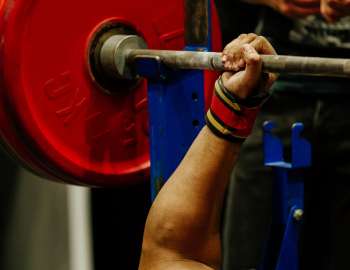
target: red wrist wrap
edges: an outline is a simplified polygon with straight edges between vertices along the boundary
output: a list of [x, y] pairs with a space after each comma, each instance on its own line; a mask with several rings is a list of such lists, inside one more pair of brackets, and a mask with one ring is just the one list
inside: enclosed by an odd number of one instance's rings
[[220, 84], [220, 77], [215, 84], [215, 90], [212, 99], [211, 106], [207, 113], [206, 118], [207, 125], [213, 133], [222, 138], [232, 141], [244, 141], [251, 133], [257, 115], [260, 109], [260, 105], [262, 102], [258, 105], [253, 107], [248, 107], [238, 103], [237, 99]]

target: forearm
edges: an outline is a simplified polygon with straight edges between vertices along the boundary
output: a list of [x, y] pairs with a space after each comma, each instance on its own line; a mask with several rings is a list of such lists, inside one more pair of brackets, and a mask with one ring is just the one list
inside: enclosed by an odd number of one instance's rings
[[[193, 221], [196, 225], [205, 223], [213, 228], [218, 223], [213, 223], [209, 224], [208, 220], [217, 222], [221, 209], [221, 205], [234, 163], [237, 157], [240, 148], [240, 144], [236, 144], [219, 138], [212, 133], [207, 127], [204, 127], [192, 145], [177, 169], [163, 188], [156, 201], [155, 206], [164, 200], [169, 207], [169, 211], [173, 209], [172, 202], [176, 202], [177, 210], [182, 209], [183, 213], [191, 218], [191, 223], [185, 226], [193, 226]], [[212, 216], [215, 210], [216, 215]]]
[[[215, 250], [215, 253], [220, 252], [220, 231], [221, 211], [226, 189], [234, 163], [237, 157], [240, 148], [240, 144], [235, 144], [219, 138], [214, 135], [207, 127], [204, 127], [190, 148], [183, 160], [174, 173], [162, 189], [153, 205], [148, 218], [145, 230], [144, 241], [154, 247], [160, 247], [174, 252], [178, 255], [183, 253], [183, 258], [191, 258], [200, 261], [201, 258], [219, 258], [220, 254], [208, 254]], [[205, 246], [210, 242], [211, 246], [215, 242], [216, 247], [209, 247]], [[209, 262], [210, 260], [204, 263], [211, 264], [215, 264], [219, 262]], [[212, 241], [214, 237], [216, 241]]]

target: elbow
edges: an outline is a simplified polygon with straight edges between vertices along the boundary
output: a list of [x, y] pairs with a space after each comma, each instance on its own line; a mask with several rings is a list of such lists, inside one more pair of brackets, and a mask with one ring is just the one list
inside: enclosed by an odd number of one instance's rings
[[156, 246], [163, 247], [169, 245], [169, 243], [173, 242], [176, 237], [177, 231], [177, 226], [176, 222], [172, 219], [167, 218], [164, 214], [151, 210], [146, 223], [144, 234], [144, 240], [151, 244]]

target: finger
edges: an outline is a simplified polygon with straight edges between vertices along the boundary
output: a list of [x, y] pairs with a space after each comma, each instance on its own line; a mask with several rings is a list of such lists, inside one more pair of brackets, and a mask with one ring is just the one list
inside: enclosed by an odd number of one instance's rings
[[[243, 74], [242, 81], [246, 84], [246, 88], [252, 90], [256, 88], [256, 87], [259, 83], [261, 76], [262, 64], [262, 60], [260, 56], [253, 46], [249, 45], [250, 44], [245, 44], [242, 49], [243, 58], [246, 64], [246, 66]], [[246, 91], [245, 95], [248, 96], [252, 93]]]
[[341, 7], [345, 8], [349, 8], [350, 6], [350, 1], [346, 1], [334, 0], [325, 0], [327, 1], [322, 1], [322, 3], [324, 3], [329, 6], [333, 8], [334, 7], [343, 8]]
[[320, 8], [319, 6], [311, 8], [305, 8], [299, 7], [295, 5], [284, 5], [280, 8], [280, 12], [285, 15], [292, 18], [302, 18], [309, 15], [318, 14], [320, 13]]
[[228, 60], [224, 61], [223, 62], [225, 70], [230, 70], [236, 72], [242, 69], [245, 65], [244, 60], [240, 59], [239, 60], [239, 56], [235, 54], [235, 56], [227, 56], [228, 58]]
[[323, 18], [329, 23], [333, 23], [337, 22], [340, 18], [345, 16], [344, 14], [333, 11], [330, 13], [322, 13]]
[[238, 42], [235, 38], [235, 40], [228, 44], [224, 49], [222, 55], [222, 62], [223, 62], [226, 69], [234, 69], [235, 65], [235, 56], [239, 51], [239, 49], [240, 47]]
[[226, 45], [223, 51], [223, 55], [224, 53], [227, 57], [236, 51], [239, 46], [240, 42], [240, 39], [241, 41], [243, 35], [247, 35], [246, 34], [242, 34], [235, 39]]
[[249, 43], [257, 37], [257, 35], [253, 33], [248, 33], [250, 34], [242, 34], [235, 39], [226, 46], [225, 47], [223, 51], [223, 55], [222, 60], [225, 65], [225, 62], [232, 62], [226, 64], [232, 68], [234, 67], [232, 66], [240, 66], [238, 62], [239, 61], [241, 57], [241, 53], [240, 48], [241, 48], [243, 44]]
[[276, 80], [277, 80], [278, 76], [277, 74], [271, 73], [267, 73], [267, 78], [263, 81], [261, 83], [261, 89], [263, 89], [263, 91], [268, 91]]
[[268, 73], [269, 75], [268, 86], [271, 87], [274, 82], [278, 79], [279, 75], [280, 74], [272, 73]]
[[244, 43], [248, 43], [250, 42], [258, 36], [254, 33], [250, 33], [248, 34], [241, 34], [236, 38], [235, 39], [225, 46], [224, 51], [229, 51], [238, 46]]
[[326, 21], [330, 22], [334, 22], [339, 18], [342, 16], [342, 12], [337, 11], [336, 9], [330, 8], [326, 2], [325, 1], [321, 3], [321, 12], [322, 16], [326, 19]]
[[257, 36], [255, 33], [250, 33], [246, 34], [242, 34], [238, 37], [237, 42], [238, 40], [238, 43], [242, 45], [243, 44], [249, 43], [254, 40]]
[[350, 10], [350, 2], [346, 2], [332, 1], [326, 1], [326, 6], [327, 6], [331, 9], [335, 11], [335, 13], [344, 14], [344, 15], [348, 13]]
[[270, 43], [266, 38], [262, 36], [258, 36], [255, 40], [250, 43], [251, 46], [260, 54], [264, 54], [275, 55], [276, 53], [275, 49], [274, 49]]

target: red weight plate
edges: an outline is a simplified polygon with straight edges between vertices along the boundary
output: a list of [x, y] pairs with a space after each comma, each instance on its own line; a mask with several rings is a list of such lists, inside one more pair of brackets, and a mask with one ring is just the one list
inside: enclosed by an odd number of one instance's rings
[[[23, 146], [23, 144], [18, 138], [13, 126], [15, 119], [11, 116], [13, 116], [11, 108], [7, 102], [8, 96], [6, 92], [4, 87], [0, 87], [0, 134], [1, 138], [0, 142], [1, 148], [5, 149], [9, 153], [13, 156], [19, 158], [22, 164], [26, 167], [31, 170], [45, 175], [45, 172], [41, 168], [37, 167], [33, 161], [33, 157], [30, 152], [25, 149], [20, 156], [16, 152], [19, 147]], [[12, 5], [12, 1], [0, 0], [0, 34], [2, 34], [6, 26], [6, 20], [8, 16], [10, 9]], [[4, 58], [0, 56], [0, 65], [4, 71]], [[0, 42], [0, 51], [3, 57], [3, 54], [4, 42]], [[3, 85], [4, 80], [2, 76], [0, 76], [0, 85]]]
[[4, 20], [6, 16], [6, 12], [7, 8], [8, 5], [6, 0], [0, 0], [0, 31], [2, 30], [4, 25], [3, 24]]
[[[5, 134], [6, 140], [11, 141], [12, 137], [24, 134], [12, 145], [18, 155], [23, 155], [22, 159], [28, 159], [24, 153], [28, 151], [35, 157], [30, 162], [41, 168], [49, 177], [70, 182], [91, 185], [115, 185], [134, 182], [148, 177], [149, 155], [147, 132], [147, 112], [146, 87], [144, 81], [136, 90], [128, 91], [122, 88], [114, 95], [104, 94], [91, 77], [87, 63], [88, 49], [95, 30], [100, 28], [104, 24], [120, 22], [128, 25], [145, 38], [150, 48], [182, 49], [183, 45], [183, 6], [181, 0], [173, 1], [164, 5], [164, 1], [152, 1], [151, 9], [149, 1], [134, 0], [128, 1], [104, 0], [98, 2], [94, 1], [76, 1], [19, 0], [14, 1], [6, 22], [6, 29], [2, 37], [4, 41], [3, 55], [4, 77], [8, 104], [13, 110], [16, 132]], [[19, 147], [20, 142], [24, 147]]]
[[[55, 180], [92, 186], [118, 185], [135, 182], [149, 178], [149, 157], [146, 82], [141, 82], [136, 89], [131, 90], [122, 85], [117, 85], [113, 95], [102, 91], [91, 74], [88, 54], [91, 42], [99, 28], [113, 24], [122, 24], [144, 37], [150, 48], [163, 49], [182, 49], [184, 45], [183, 36], [183, 0], [164, 1], [158, 0], [149, 1], [137, 0], [124, 1], [120, 0], [81, 1], [63, 0], [17, 0], [11, 2], [6, 11], [4, 31], [0, 32], [2, 40], [1, 55], [1, 85], [0, 132], [8, 148], [32, 170], [44, 176]], [[214, 26], [214, 31], [218, 30], [218, 26]]]

